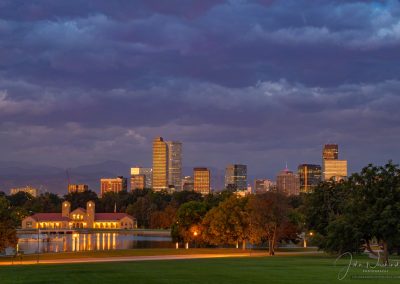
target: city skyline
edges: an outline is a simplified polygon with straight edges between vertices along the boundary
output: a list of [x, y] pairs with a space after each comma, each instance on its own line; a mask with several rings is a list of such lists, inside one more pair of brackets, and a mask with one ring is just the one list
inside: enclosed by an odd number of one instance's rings
[[396, 107], [400, 102], [399, 34], [400, 5], [398, 1], [369, 2], [335, 1], [313, 3], [305, 1], [202, 1], [202, 5], [181, 5], [176, 2], [165, 5], [152, 3], [115, 5], [102, 1], [91, 3], [41, 3], [21, 5], [18, 1], [8, 1], [1, 7], [2, 35], [0, 42], [2, 65], [0, 75], [0, 142], [1, 162], [11, 161], [67, 168], [113, 160], [150, 167], [151, 150], [148, 146], [156, 135], [185, 142], [185, 166], [205, 165], [221, 169], [232, 163], [245, 163], [254, 175], [273, 177], [287, 162], [292, 171], [301, 163], [320, 164], [320, 145], [334, 143], [342, 145], [341, 155], [350, 161], [348, 173], [356, 172], [369, 163], [381, 164], [391, 159], [399, 163], [400, 118]]

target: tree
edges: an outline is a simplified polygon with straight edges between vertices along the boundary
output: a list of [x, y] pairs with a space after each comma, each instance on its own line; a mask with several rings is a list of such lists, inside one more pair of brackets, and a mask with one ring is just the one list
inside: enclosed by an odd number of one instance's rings
[[264, 240], [268, 240], [269, 255], [274, 255], [277, 242], [284, 238], [288, 237], [288, 233], [295, 231], [289, 228], [296, 225], [291, 223], [289, 217], [290, 209], [287, 197], [279, 193], [273, 192], [266, 192], [268, 193], [251, 196], [249, 199], [248, 205], [250, 228], [250, 235], [252, 243], [259, 243]]
[[68, 194], [64, 196], [64, 200], [68, 201], [71, 203], [71, 207], [74, 208], [79, 208], [77, 207], [86, 208], [87, 201], [90, 201], [97, 202], [98, 198], [97, 194], [91, 190], [87, 190], [87, 191], [80, 192], [76, 192], [68, 193]]
[[195, 240], [200, 237], [202, 229], [201, 224], [203, 219], [207, 212], [206, 205], [202, 202], [194, 201], [190, 201], [180, 206], [177, 212], [176, 217], [176, 221], [172, 228], [171, 233], [173, 240], [178, 241], [190, 242]]
[[218, 245], [243, 243], [243, 250], [245, 247], [245, 243], [249, 236], [249, 217], [246, 208], [248, 198], [240, 198], [234, 195], [231, 196], [231, 197], [222, 202], [216, 207], [212, 208], [206, 215], [201, 226], [204, 228], [203, 236], [205, 241], [211, 244]]
[[10, 215], [11, 213], [10, 209], [10, 205], [8, 201], [5, 197], [0, 197], [0, 252], [4, 250], [7, 247], [12, 246], [10, 247], [15, 247], [18, 241], [18, 240], [15, 228], [15, 224], [12, 219]]
[[175, 216], [177, 211], [177, 208], [171, 204], [170, 204], [163, 210], [159, 210], [151, 213], [150, 220], [150, 228], [165, 229], [171, 228], [172, 224], [174, 224], [175, 220]]
[[143, 228], [145, 227], [149, 227], [150, 221], [150, 217], [152, 213], [153, 212], [157, 210], [157, 209], [156, 205], [152, 203], [151, 196], [147, 195], [143, 197], [139, 197], [135, 203], [128, 206], [126, 212], [130, 215], [134, 216], [137, 220], [138, 226]]

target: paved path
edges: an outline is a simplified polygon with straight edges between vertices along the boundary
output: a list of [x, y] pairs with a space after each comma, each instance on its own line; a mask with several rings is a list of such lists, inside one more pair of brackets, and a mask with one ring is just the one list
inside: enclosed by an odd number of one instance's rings
[[[254, 252], [250, 253], [249, 252], [245, 253], [215, 254], [202, 254], [180, 255], [166, 255], [144, 256], [111, 257], [91, 258], [82, 258], [60, 259], [39, 260], [39, 264], [61, 264], [84, 263], [90, 263], [113, 262], [125, 262], [140, 261], [163, 260], [175, 260], [196, 259], [217, 258], [240, 257], [256, 257], [269, 256], [264, 252]], [[27, 265], [38, 264], [36, 260], [29, 260], [19, 261], [17, 260], [13, 262], [0, 262], [0, 266], [19, 265]], [[319, 252], [279, 252], [275, 255], [299, 255], [314, 254]]]

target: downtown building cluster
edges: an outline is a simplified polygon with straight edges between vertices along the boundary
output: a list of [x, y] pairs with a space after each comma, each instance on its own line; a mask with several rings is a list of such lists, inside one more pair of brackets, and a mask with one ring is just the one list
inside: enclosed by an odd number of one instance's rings
[[[192, 176], [183, 176], [182, 160], [183, 156], [183, 143], [178, 141], [166, 141], [161, 137], [155, 137], [152, 144], [152, 167], [145, 167], [137, 166], [130, 168], [130, 178], [121, 176], [100, 178], [100, 197], [109, 192], [118, 192], [126, 190], [136, 190], [151, 189], [156, 192], [163, 191], [171, 193], [178, 191], [194, 191], [206, 195], [214, 191], [226, 189], [234, 192], [240, 196], [251, 194], [261, 194], [270, 191], [277, 191], [289, 195], [297, 195], [303, 192], [306, 193], [312, 191], [322, 180], [332, 180], [339, 181], [347, 178], [347, 160], [339, 160], [339, 148], [337, 144], [325, 144], [322, 151], [322, 165], [305, 163], [299, 165], [296, 172], [291, 171], [287, 167], [278, 173], [275, 181], [267, 178], [255, 179], [253, 187], [248, 182], [248, 176], [247, 165], [241, 164], [230, 164], [225, 167], [224, 188], [212, 188], [211, 180], [212, 174], [210, 168], [204, 167], [194, 167]], [[68, 184], [68, 193], [88, 191], [89, 187], [85, 184]], [[34, 196], [38, 196], [38, 190], [30, 186], [10, 189], [12, 194], [22, 191], [29, 193]]]

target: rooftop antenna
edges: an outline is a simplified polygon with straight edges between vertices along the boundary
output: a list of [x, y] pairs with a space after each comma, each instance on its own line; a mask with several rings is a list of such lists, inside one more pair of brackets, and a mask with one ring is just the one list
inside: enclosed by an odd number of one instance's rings
[[288, 164], [286, 160], [285, 164], [285, 168], [287, 171], [288, 167]]

